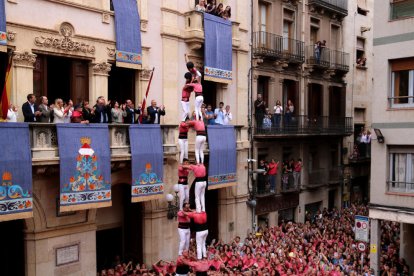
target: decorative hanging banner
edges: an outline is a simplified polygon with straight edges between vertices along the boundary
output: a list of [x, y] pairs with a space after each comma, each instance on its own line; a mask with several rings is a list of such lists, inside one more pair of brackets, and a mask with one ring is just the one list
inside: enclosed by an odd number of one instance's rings
[[236, 142], [236, 138], [234, 126], [228, 125], [208, 125], [207, 129], [209, 152], [208, 179], [208, 190], [232, 186], [237, 185], [237, 161]]
[[163, 177], [163, 149], [162, 134], [160, 125], [154, 124], [155, 125], [150, 124], [146, 125], [130, 125], [129, 132], [131, 151], [132, 188], [132, 202], [139, 202], [151, 200], [163, 197], [164, 188]]
[[205, 34], [204, 57], [204, 79], [207, 80], [223, 83], [232, 83], [232, 25], [231, 21], [206, 13], [204, 13], [204, 28]]
[[0, 173], [1, 177], [0, 196], [0, 221], [12, 220], [29, 218], [33, 216], [32, 178], [32, 164], [29, 129], [27, 123], [0, 123], [0, 140], [3, 145], [0, 161]]
[[103, 124], [92, 124], [88, 125], [80, 124], [57, 124], [58, 145], [60, 160], [60, 212], [72, 211], [111, 206], [111, 177], [110, 154], [108, 126]]
[[0, 0], [0, 52], [7, 52], [7, 42], [6, 23], [5, 4], [5, 0]]
[[142, 55], [140, 17], [138, 11], [137, 0], [112, 0], [115, 13], [116, 44], [116, 66], [137, 69], [141, 68], [142, 60]]

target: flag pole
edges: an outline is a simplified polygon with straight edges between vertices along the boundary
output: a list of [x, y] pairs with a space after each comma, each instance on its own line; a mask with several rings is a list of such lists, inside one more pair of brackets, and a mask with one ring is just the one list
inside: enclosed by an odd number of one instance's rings
[[155, 67], [153, 67], [148, 84], [145, 95], [142, 101], [141, 109], [141, 113], [139, 117], [139, 122], [142, 123], [143, 118], [143, 114], [145, 110], [146, 106], [146, 102], [150, 88], [153, 76], [155, 69]]
[[4, 85], [2, 89], [2, 92], [0, 100], [1, 104], [2, 118], [4, 121], [7, 117], [7, 113], [9, 108], [9, 97], [8, 93], [10, 93], [7, 88], [8, 88], [8, 85], [10, 74], [12, 62], [12, 55], [10, 51], [9, 53], [8, 62], [6, 71]]

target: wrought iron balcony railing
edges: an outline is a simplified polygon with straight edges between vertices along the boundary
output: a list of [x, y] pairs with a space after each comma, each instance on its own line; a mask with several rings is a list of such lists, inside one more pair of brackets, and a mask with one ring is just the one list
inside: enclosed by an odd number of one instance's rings
[[329, 11], [338, 13], [343, 16], [347, 16], [348, 14], [348, 0], [309, 0], [308, 3], [309, 5], [313, 5], [329, 10]]
[[294, 178], [293, 173], [289, 173], [285, 174], [276, 174], [276, 189], [272, 192], [270, 185], [270, 181], [268, 176], [261, 176], [255, 181], [256, 185], [254, 186], [255, 190], [255, 194], [260, 197], [263, 196], [268, 196], [273, 194], [275, 195], [291, 193], [296, 193], [300, 191], [300, 187], [299, 178], [298, 179], [298, 183], [296, 183]]
[[332, 50], [328, 48], [316, 49], [314, 45], [309, 45], [306, 49], [306, 62], [307, 64], [329, 69], [337, 70], [347, 72], [349, 71], [349, 60], [350, 56], [349, 53], [341, 52], [343, 51]]
[[261, 32], [255, 32], [253, 36], [253, 54], [256, 56], [271, 59], [283, 59], [291, 62], [304, 63], [304, 43], [301, 41], [293, 39], [280, 36], [272, 33], [260, 31]]
[[280, 136], [303, 135], [342, 135], [344, 136], [353, 134], [353, 128], [352, 117], [344, 117], [338, 118], [334, 117], [322, 116], [316, 117], [304, 115], [297, 116], [279, 115], [269, 115], [269, 119], [265, 119], [263, 115], [256, 114], [255, 134], [257, 136]]

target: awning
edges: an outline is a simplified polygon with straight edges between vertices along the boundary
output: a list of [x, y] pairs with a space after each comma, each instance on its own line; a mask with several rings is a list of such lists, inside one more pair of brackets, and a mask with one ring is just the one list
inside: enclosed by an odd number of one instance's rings
[[358, 8], [366, 12], [370, 12], [369, 11], [367, 7], [366, 0], [358, 0], [357, 3]]
[[5, 0], [0, 0], [0, 52], [7, 52], [7, 42], [6, 23], [5, 4]]
[[237, 185], [237, 161], [236, 142], [236, 138], [234, 126], [211, 125], [207, 127], [208, 142], [209, 148], [208, 182], [208, 190]]
[[115, 13], [116, 45], [116, 66], [135, 69], [140, 69], [142, 62], [142, 48], [141, 43], [140, 20], [137, 3], [136, 0], [113, 0], [113, 4]]
[[131, 125], [129, 129], [129, 134], [131, 150], [131, 160], [132, 182], [131, 192], [132, 194], [132, 202], [138, 202], [156, 199], [163, 197], [164, 190], [163, 175], [163, 151], [162, 132], [159, 124], [149, 124], [147, 125]]
[[219, 17], [204, 13], [204, 30], [205, 34], [204, 57], [204, 79], [207, 80], [223, 83], [231, 83], [232, 79], [232, 26], [231, 21], [223, 19]]

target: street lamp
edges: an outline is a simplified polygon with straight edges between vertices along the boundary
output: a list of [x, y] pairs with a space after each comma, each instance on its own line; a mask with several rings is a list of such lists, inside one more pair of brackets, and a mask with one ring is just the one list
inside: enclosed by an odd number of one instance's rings
[[[173, 188], [175, 195], [170, 194], [170, 193], [166, 195], [166, 199], [168, 203], [168, 205], [167, 218], [171, 220], [177, 217], [178, 210], [180, 209], [179, 204], [179, 195], [178, 197], [179, 189], [179, 185], [177, 184], [176, 183], [173, 187]], [[174, 204], [173, 202], [174, 200]]]

